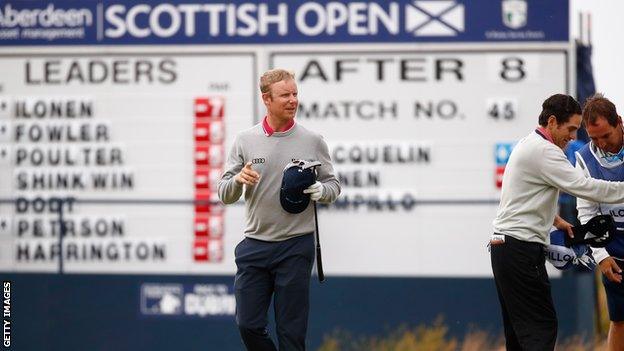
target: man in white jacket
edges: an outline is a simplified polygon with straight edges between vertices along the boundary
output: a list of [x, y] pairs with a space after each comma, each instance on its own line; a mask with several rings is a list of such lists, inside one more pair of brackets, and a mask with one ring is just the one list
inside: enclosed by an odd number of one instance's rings
[[[583, 110], [583, 120], [591, 141], [576, 153], [576, 167], [589, 177], [614, 181], [624, 181], [624, 136], [622, 120], [618, 115], [614, 104], [599, 93], [587, 100]], [[577, 207], [581, 223], [585, 223], [594, 216], [600, 214], [610, 214], [614, 217], [618, 231], [622, 235], [616, 235], [606, 248], [593, 248], [593, 255], [599, 265], [602, 274], [607, 298], [609, 317], [611, 321], [608, 339], [609, 350], [613, 351], [624, 350], [624, 285], [622, 281], [622, 270], [624, 266], [624, 203], [610, 204], [599, 201], [590, 201], [578, 198]]]
[[607, 203], [624, 203], [624, 183], [587, 178], [580, 170], [574, 168], [567, 159], [563, 151], [568, 142], [576, 137], [576, 133], [581, 123], [581, 109], [577, 101], [568, 95], [556, 94], [545, 100], [538, 120], [539, 126], [526, 137], [518, 142], [511, 155], [503, 177], [501, 199], [496, 218], [493, 222], [494, 234], [491, 241], [491, 261], [503, 317], [507, 350], [553, 351], [556, 342], [557, 321], [548, 278], [545, 267], [544, 246], [549, 243], [549, 233], [552, 225], [567, 231], [572, 236], [571, 225], [557, 216], [557, 201], [560, 190], [580, 198]]

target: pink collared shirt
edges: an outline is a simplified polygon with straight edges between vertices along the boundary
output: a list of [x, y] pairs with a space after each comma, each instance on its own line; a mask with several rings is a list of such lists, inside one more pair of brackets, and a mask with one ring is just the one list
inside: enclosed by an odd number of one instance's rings
[[537, 129], [544, 138], [554, 144], [554, 141], [550, 132], [545, 128], [541, 126], [540, 125]]
[[284, 130], [273, 130], [269, 124], [268, 121], [268, 116], [264, 116], [262, 124], [264, 132], [267, 137], [271, 136], [273, 133], [278, 132], [284, 132], [288, 131], [292, 128], [293, 128], [295, 124], [295, 120], [293, 118], [284, 128]]

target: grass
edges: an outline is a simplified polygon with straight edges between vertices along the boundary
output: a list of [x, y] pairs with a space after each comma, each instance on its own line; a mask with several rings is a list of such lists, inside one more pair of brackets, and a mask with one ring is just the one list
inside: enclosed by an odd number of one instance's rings
[[[505, 351], [504, 340], [502, 336], [494, 337], [483, 331], [477, 330], [469, 331], [461, 340], [448, 335], [448, 327], [444, 324], [442, 319], [438, 318], [432, 325], [421, 325], [414, 328], [410, 328], [403, 326], [380, 336], [354, 336], [347, 331], [337, 330], [326, 336], [318, 351]], [[559, 342], [556, 351], [607, 351], [605, 340], [597, 340], [593, 342], [584, 341], [581, 337], [573, 337]]]

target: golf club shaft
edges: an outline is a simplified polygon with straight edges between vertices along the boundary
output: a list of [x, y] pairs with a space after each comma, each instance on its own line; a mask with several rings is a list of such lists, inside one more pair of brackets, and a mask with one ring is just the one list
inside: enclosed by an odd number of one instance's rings
[[317, 206], [316, 200], [314, 203], [314, 210], [315, 228], [316, 250], [316, 255], [317, 271], [319, 282], [324, 282], [325, 280], [322, 263], [321, 248], [319, 233], [318, 225]]

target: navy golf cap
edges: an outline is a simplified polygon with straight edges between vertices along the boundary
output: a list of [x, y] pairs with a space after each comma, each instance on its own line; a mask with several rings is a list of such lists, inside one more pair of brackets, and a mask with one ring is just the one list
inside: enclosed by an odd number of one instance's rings
[[289, 213], [296, 214], [303, 212], [309, 204], [310, 200], [310, 195], [302, 192], [316, 182], [316, 178], [315, 167], [320, 166], [320, 162], [316, 161], [294, 160], [285, 167], [282, 180], [280, 194], [280, 202], [283, 209]]
[[604, 215], [598, 215], [590, 219], [586, 224], [573, 227], [574, 238], [565, 237], [566, 243], [565, 241], [566, 246], [569, 246], [577, 244], [588, 244], [594, 247], [606, 247], [614, 237], [616, 233], [615, 221], [611, 215], [602, 214]]

